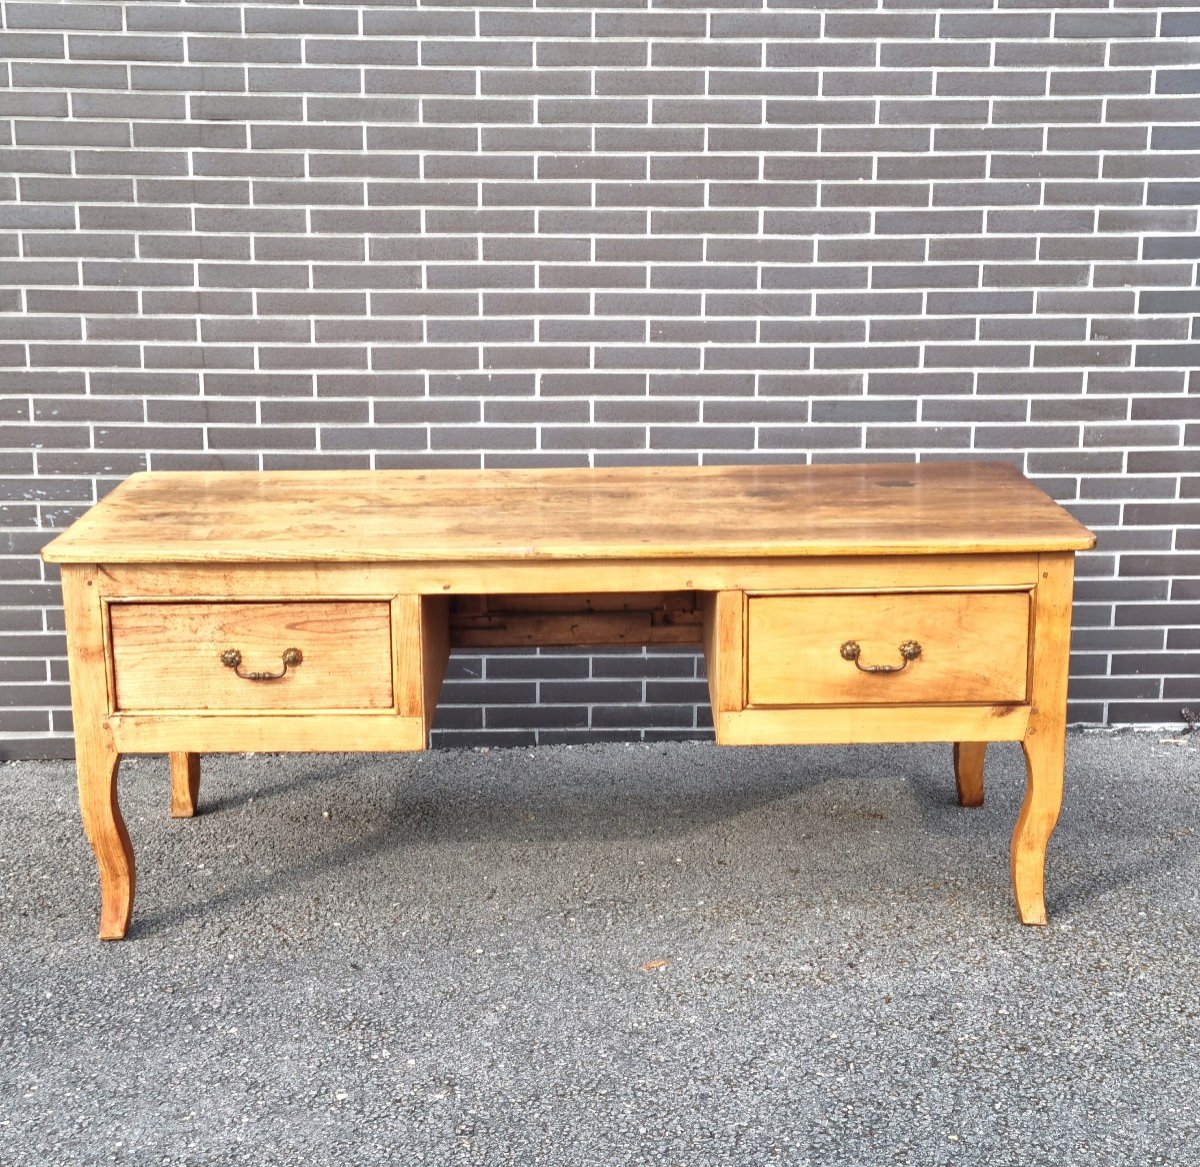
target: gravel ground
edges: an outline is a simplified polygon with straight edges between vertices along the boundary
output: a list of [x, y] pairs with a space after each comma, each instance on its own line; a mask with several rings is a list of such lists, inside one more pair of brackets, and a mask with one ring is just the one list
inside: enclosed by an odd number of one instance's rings
[[676, 1164], [687, 1167], [777, 1164], [1196, 1164], [1200, 1159], [1200, 743], [1173, 744], [1157, 733], [1073, 737], [1065, 812], [1050, 849], [1048, 929], [1019, 927], [1008, 888], [1007, 845], [1024, 775], [1018, 747], [992, 748], [987, 806], [967, 811], [955, 805], [948, 747], [721, 750], [706, 745], [596, 746], [400, 755], [206, 757], [199, 818], [170, 821], [164, 759], [125, 762], [121, 794], [141, 865], [135, 920], [126, 944], [97, 943], [95, 870], [78, 822], [70, 765], [46, 762], [0, 766], [0, 1164], [96, 1164]]

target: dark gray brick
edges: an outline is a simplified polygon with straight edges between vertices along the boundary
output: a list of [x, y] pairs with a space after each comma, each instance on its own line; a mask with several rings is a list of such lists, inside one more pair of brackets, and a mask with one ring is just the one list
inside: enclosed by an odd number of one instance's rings
[[326, 93], [358, 93], [362, 84], [358, 69], [344, 68], [262, 68], [249, 67], [248, 72], [248, 90], [252, 93], [294, 93], [300, 89], [311, 94]]
[[1161, 24], [1161, 34], [1165, 37], [1200, 37], [1200, 13], [1187, 11], [1189, 12], [1163, 12]]
[[612, 12], [598, 11], [595, 16], [594, 28], [596, 37], [633, 38], [637, 39], [663, 37], [678, 38], [685, 37], [692, 38], [705, 36], [707, 20], [704, 12], [669, 11], [651, 12]]
[[921, 351], [915, 346], [899, 345], [895, 346], [875, 345], [866, 349], [835, 346], [816, 348], [814, 355], [814, 367], [818, 369], [870, 369], [915, 367], [920, 363]]
[[[766, 103], [766, 122], [774, 123], [824, 126], [834, 124], [874, 123], [876, 119], [874, 101], [858, 99], [801, 99], [797, 100], [771, 100]], [[757, 122], [760, 118], [756, 117], [742, 120]]]
[[[601, 369], [698, 369], [701, 364], [701, 351], [694, 346], [638, 345], [624, 346], [607, 345], [595, 348], [594, 367]], [[579, 365], [585, 368], [587, 361], [580, 360]], [[714, 350], [709, 348], [705, 354], [711, 354]]]
[[[1119, 94], [1141, 94], [1151, 92], [1151, 74], [1149, 70], [1076, 70], [1057, 72], [1050, 76], [1050, 93], [1068, 95], [1094, 94], [1104, 96]], [[1165, 90], [1159, 87], [1158, 92], [1187, 92], [1185, 89]]]
[[1171, 205], [1192, 206], [1200, 202], [1200, 182], [1150, 182], [1147, 187], [1146, 202], [1151, 205]]
[[1118, 122], [1170, 122], [1193, 123], [1195, 119], [1195, 99], [1188, 97], [1157, 96], [1149, 98], [1113, 98], [1108, 101], [1106, 109], [1107, 120]]
[[1109, 39], [1124, 37], [1144, 38], [1155, 36], [1157, 19], [1153, 12], [1078, 12], [1058, 11], [1055, 16], [1053, 35], [1064, 38]]
[[[637, 67], [646, 65], [649, 55], [647, 42], [638, 40], [618, 41], [579, 41], [538, 43], [536, 47], [536, 62], [539, 67], [564, 67], [591, 68], [616, 67]], [[666, 63], [655, 61], [655, 65]]]
[[[994, 69], [985, 71], [976, 71], [939, 73], [936, 88], [938, 97], [1008, 96], [1040, 97], [1046, 94], [1047, 87], [1047, 76], [1042, 70], [1027, 70], [1023, 71]], [[1088, 92], [1082, 86], [1069, 91], [1073, 93]], [[1133, 92], [1146, 92], [1146, 88], [1135, 88]], [[1052, 76], [1051, 92], [1054, 92]]]
[[1140, 344], [1135, 347], [1134, 364], [1140, 367], [1194, 367], [1200, 363], [1200, 343], [1186, 344]]
[[[71, 58], [77, 60], [166, 61], [181, 61], [185, 58], [183, 37], [149, 36], [95, 35], [80, 33], [67, 36]], [[11, 34], [15, 43], [9, 44], [8, 50], [14, 56], [45, 55], [61, 55], [61, 38], [48, 38], [55, 42], [54, 54], [31, 52], [32, 44], [22, 51], [21, 34]], [[30, 37], [40, 41], [42, 37]]]
[[[363, 96], [359, 97], [314, 97], [306, 103], [307, 117], [315, 122], [364, 123], [414, 122], [418, 119], [419, 101], [409, 97], [385, 97]], [[302, 113], [295, 110], [287, 99], [279, 99], [276, 115], [269, 120], [303, 121]], [[240, 102], [238, 116], [248, 121], [263, 121], [263, 113], [255, 113], [246, 107], [242, 112]], [[261, 111], [267, 99], [255, 97], [254, 108]], [[221, 111], [203, 111], [199, 114], [193, 109], [193, 116], [213, 116]], [[268, 107], [268, 114], [275, 111]]]
[[[20, 58], [60, 58], [64, 53], [64, 36], [59, 32], [0, 32], [0, 59], [9, 60]], [[89, 40], [104, 40], [104, 37], [93, 37]]]
[[[1054, 98], [1045, 100], [1029, 99], [997, 99], [993, 102], [992, 113], [994, 121], [1002, 125], [1023, 125], [1027, 124], [1048, 125], [1070, 123], [1099, 123], [1106, 107], [1100, 98]], [[1110, 119], [1115, 100], [1107, 107]]]
[[[298, 64], [302, 59], [302, 42], [297, 38], [253, 36], [235, 38], [192, 36], [187, 39], [188, 60], [195, 62], [220, 62]], [[75, 55], [74, 41], [78, 38], [72, 38], [72, 54]], [[143, 40], [151, 38], [137, 38]]]
[[935, 34], [937, 17], [935, 12], [906, 13], [902, 12], [858, 13], [829, 12], [824, 23], [824, 34], [831, 38], [877, 39], [908, 38], [931, 39]]
[[71, 86], [81, 88], [120, 90], [127, 88], [128, 67], [120, 64], [85, 64], [73, 62], [41, 61], [37, 62], [14, 62], [10, 67], [13, 85], [17, 88], [59, 88]]
[[244, 32], [248, 34], [279, 33], [344, 34], [355, 35], [358, 31], [359, 21], [358, 14], [353, 11], [322, 9], [303, 10], [297, 9], [248, 5], [245, 9], [244, 22]]
[[1140, 155], [1113, 156], [1105, 159], [1103, 173], [1106, 178], [1141, 177], [1168, 178], [1192, 178], [1200, 176], [1200, 155], [1193, 153], [1167, 153], [1156, 156]]
[[[708, 80], [709, 93], [715, 97], [736, 96], [792, 97], [802, 95], [817, 95], [820, 85], [820, 76], [814, 71], [776, 71], [766, 74], [758, 70], [733, 71], [733, 69], [711, 73]], [[697, 74], [698, 92], [703, 92], [703, 74]], [[676, 77], [684, 76], [677, 71], [673, 71]], [[752, 124], [760, 119], [751, 119]]]
[[1115, 209], [1101, 208], [1097, 217], [1097, 229], [1102, 232], [1175, 231], [1190, 231], [1195, 229], [1197, 214], [1195, 210], [1187, 209], [1173, 210], [1132, 208], [1128, 209]]
[[930, 188], [927, 184], [913, 183], [888, 183], [878, 182], [838, 183], [825, 183], [821, 189], [821, 206], [826, 207], [886, 207], [907, 206], [924, 207], [930, 204]]
[[1196, 289], [1166, 291], [1148, 290], [1141, 290], [1138, 301], [1138, 310], [1143, 313], [1162, 314], [1180, 314], [1193, 315], [1200, 314], [1200, 290]]

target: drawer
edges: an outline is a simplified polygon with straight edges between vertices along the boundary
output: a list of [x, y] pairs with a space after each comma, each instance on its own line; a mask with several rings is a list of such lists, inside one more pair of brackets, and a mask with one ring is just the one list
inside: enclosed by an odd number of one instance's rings
[[[321, 710], [389, 708], [393, 705], [390, 607], [386, 601], [331, 601], [327, 602], [111, 603], [109, 610], [116, 709], [123, 711], [188, 710]], [[285, 669], [284, 654], [296, 649]]]
[[[747, 698], [751, 706], [976, 703], [1020, 703], [1026, 700], [1030, 611], [1028, 592], [930, 592], [924, 593], [752, 596], [747, 601]], [[908, 660], [901, 648], [909, 641], [920, 648], [908, 647]]]

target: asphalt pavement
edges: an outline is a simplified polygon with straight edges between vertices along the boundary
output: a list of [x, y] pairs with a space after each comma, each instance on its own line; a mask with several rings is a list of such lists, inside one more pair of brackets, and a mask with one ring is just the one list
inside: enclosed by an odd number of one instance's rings
[[140, 865], [134, 923], [125, 943], [98, 943], [95, 868], [80, 827], [69, 763], [33, 762], [0, 766], [0, 1164], [9, 1167], [105, 1164], [226, 1165], [480, 1164], [719, 1167], [780, 1164], [1152, 1165], [1200, 1163], [1200, 740], [1124, 732], [1071, 737], [1064, 814], [1050, 847], [1047, 929], [1019, 926], [1008, 885], [1007, 848], [1025, 774], [1018, 746], [992, 747], [983, 809], [957, 807], [948, 746], [719, 750], [705, 743], [441, 751], [416, 755], [206, 756], [198, 818], [170, 820], [165, 758], [123, 762], [120, 792]]

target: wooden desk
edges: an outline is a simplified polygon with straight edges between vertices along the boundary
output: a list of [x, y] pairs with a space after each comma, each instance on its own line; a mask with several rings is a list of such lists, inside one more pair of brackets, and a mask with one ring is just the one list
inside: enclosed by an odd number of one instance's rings
[[952, 741], [958, 794], [964, 806], [982, 803], [985, 743], [1021, 740], [1027, 761], [1028, 786], [1012, 839], [1012, 879], [1021, 920], [1044, 924], [1043, 859], [1061, 804], [1074, 552], [1095, 543], [1090, 532], [1007, 464], [935, 463], [882, 465], [450, 472], [145, 473], [131, 477], [44, 549], [45, 561], [61, 564], [82, 818], [101, 870], [101, 938], [123, 938], [134, 901], [134, 857], [118, 804], [116, 775], [122, 753], [170, 754], [173, 815], [195, 814], [203, 751], [423, 750], [452, 645], [702, 643], [719, 745]]

